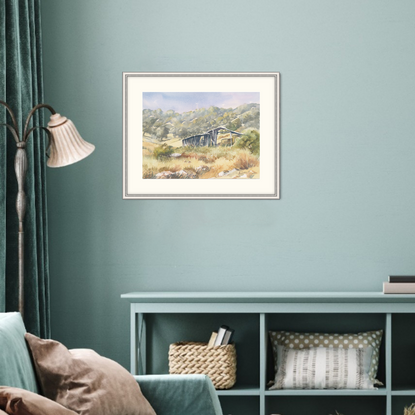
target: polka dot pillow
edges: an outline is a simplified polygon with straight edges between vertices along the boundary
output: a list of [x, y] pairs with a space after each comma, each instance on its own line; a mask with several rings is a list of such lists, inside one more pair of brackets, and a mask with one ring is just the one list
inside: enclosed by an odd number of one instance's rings
[[273, 348], [275, 367], [275, 372], [277, 372], [277, 346], [283, 346], [290, 349], [308, 349], [317, 347], [336, 348], [365, 348], [371, 346], [373, 350], [369, 372], [370, 379], [379, 384], [382, 384], [375, 379], [377, 374], [379, 361], [379, 352], [383, 331], [379, 330], [354, 334], [304, 333], [291, 332], [283, 331], [270, 331], [269, 334]]

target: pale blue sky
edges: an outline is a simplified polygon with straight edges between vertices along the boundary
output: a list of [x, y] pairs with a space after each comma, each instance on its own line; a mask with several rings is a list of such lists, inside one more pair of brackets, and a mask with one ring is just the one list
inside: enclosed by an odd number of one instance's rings
[[179, 113], [190, 111], [200, 108], [206, 108], [213, 106], [224, 108], [235, 108], [242, 104], [253, 103], [260, 103], [260, 92], [143, 92], [143, 108], [154, 110], [160, 108], [162, 111], [173, 110]]

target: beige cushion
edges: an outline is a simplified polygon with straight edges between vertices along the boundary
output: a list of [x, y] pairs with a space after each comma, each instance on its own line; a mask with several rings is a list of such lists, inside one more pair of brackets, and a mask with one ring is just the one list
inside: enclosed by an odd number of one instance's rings
[[32, 392], [22, 389], [2, 386], [0, 389], [0, 415], [4, 414], [4, 413], [12, 415], [76, 415], [76, 413], [49, 399]]
[[45, 396], [74, 411], [81, 415], [155, 415], [154, 411], [141, 392], [140, 388], [132, 375], [116, 362], [101, 356], [92, 350], [86, 349], [77, 349], [69, 350], [59, 342], [51, 340], [43, 340], [31, 334], [26, 334], [25, 336], [33, 356], [35, 366], [42, 391]]
[[282, 331], [270, 331], [269, 334], [273, 346], [275, 365], [275, 370], [277, 373], [277, 361], [278, 357], [277, 346], [279, 345], [293, 349], [308, 349], [314, 347], [343, 348], [361, 348], [372, 347], [373, 351], [371, 361], [369, 372], [370, 379], [377, 383], [381, 383], [375, 380], [377, 374], [379, 361], [379, 350], [383, 333], [382, 329], [377, 331], [363, 332], [355, 334], [340, 334], [318, 333], [302, 333]]

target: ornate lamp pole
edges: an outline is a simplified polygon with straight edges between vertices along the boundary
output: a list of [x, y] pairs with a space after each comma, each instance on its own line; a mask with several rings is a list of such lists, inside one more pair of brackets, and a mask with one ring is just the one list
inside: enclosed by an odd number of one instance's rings
[[[49, 142], [46, 152], [50, 149], [50, 153], [47, 165], [50, 167], [62, 167], [79, 161], [91, 154], [94, 150], [95, 146], [83, 140], [72, 122], [59, 114], [50, 106], [46, 104], [39, 104], [32, 108], [28, 115], [22, 136], [20, 136], [18, 126], [15, 115], [9, 105], [5, 102], [0, 100], [0, 104], [6, 108], [12, 120], [12, 126], [6, 123], [0, 125], [7, 127], [10, 131], [16, 143], [17, 150], [14, 164], [18, 187], [18, 191], [16, 201], [16, 208], [19, 222], [18, 235], [18, 261], [19, 265], [18, 276], [19, 298], [19, 311], [24, 317], [24, 219], [26, 211], [26, 196], [24, 188], [28, 165], [26, 149], [27, 142], [32, 132], [38, 128], [46, 132]], [[42, 126], [34, 126], [29, 129], [30, 120], [35, 112], [41, 108], [47, 108], [52, 114], [47, 128]]]

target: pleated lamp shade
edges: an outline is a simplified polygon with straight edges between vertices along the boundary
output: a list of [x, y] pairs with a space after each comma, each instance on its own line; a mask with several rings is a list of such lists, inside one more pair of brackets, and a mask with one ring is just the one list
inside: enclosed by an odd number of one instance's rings
[[94, 151], [95, 146], [82, 139], [72, 121], [56, 113], [51, 116], [48, 124], [48, 128], [52, 135], [50, 146], [50, 157], [47, 162], [48, 167], [61, 167], [75, 163], [89, 156]]

